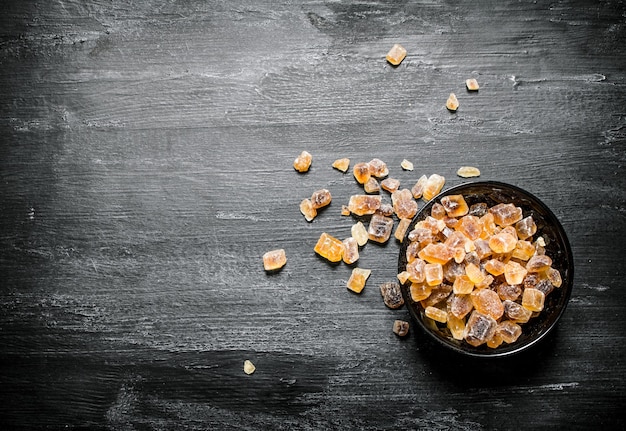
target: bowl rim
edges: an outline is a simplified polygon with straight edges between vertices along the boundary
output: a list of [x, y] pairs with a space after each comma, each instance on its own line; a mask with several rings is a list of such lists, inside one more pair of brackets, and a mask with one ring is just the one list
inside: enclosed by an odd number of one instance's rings
[[553, 226], [558, 237], [559, 249], [563, 249], [566, 262], [566, 268], [559, 268], [564, 282], [559, 288], [562, 292], [556, 313], [539, 334], [521, 343], [515, 343], [489, 350], [480, 350], [469, 345], [455, 344], [444, 336], [427, 327], [418, 310], [419, 306], [414, 306], [408, 287], [410, 282], [400, 283], [402, 293], [405, 300], [405, 306], [409, 311], [411, 317], [425, 333], [439, 345], [449, 349], [462, 355], [481, 358], [498, 358], [507, 357], [527, 350], [541, 341], [553, 330], [563, 314], [568, 304], [573, 286], [574, 268], [572, 250], [564, 228], [550, 208], [535, 195], [517, 186], [499, 181], [485, 180], [463, 182], [442, 191], [426, 203], [416, 214], [411, 221], [401, 244], [398, 261], [398, 273], [402, 272], [406, 264], [406, 249], [409, 243], [408, 236], [417, 221], [427, 216], [432, 206], [444, 196], [467, 193], [473, 189], [482, 188], [490, 188], [507, 190], [524, 198], [541, 209], [543, 218], [548, 224]]

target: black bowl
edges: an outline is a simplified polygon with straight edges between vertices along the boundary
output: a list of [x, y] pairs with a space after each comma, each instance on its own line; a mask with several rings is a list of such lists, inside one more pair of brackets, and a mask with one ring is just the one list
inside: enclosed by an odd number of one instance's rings
[[408, 235], [414, 228], [417, 222], [430, 215], [432, 206], [444, 196], [462, 194], [470, 207], [473, 203], [485, 202], [490, 207], [500, 203], [512, 203], [522, 208], [523, 217], [532, 216], [537, 226], [537, 232], [532, 238], [544, 237], [546, 254], [552, 258], [554, 268], [558, 269], [562, 278], [562, 285], [546, 296], [544, 308], [538, 315], [522, 325], [522, 333], [516, 342], [509, 344], [504, 343], [495, 349], [484, 345], [475, 347], [463, 341], [454, 339], [445, 325], [437, 323], [425, 316], [423, 307], [419, 303], [412, 300], [410, 293], [410, 282], [408, 281], [401, 286], [404, 299], [412, 317], [422, 329], [441, 345], [462, 354], [477, 357], [504, 357], [523, 351], [534, 345], [546, 336], [555, 326], [565, 309], [570, 298], [573, 282], [573, 261], [571, 249], [564, 229], [552, 211], [536, 197], [519, 187], [494, 181], [483, 181], [462, 184], [446, 190], [427, 203], [415, 216], [408, 229], [401, 246], [398, 267], [399, 273], [405, 270], [407, 262], [406, 251], [409, 242]]

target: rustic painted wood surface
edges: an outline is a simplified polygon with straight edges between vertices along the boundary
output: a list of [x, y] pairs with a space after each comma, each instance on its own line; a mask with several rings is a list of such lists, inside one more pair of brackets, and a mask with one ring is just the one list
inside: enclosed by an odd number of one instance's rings
[[[626, 158], [626, 7], [623, 1], [358, 2], [346, 1], [26, 1], [3, 1], [0, 30], [0, 428], [221, 429], [397, 429], [625, 428], [620, 414], [626, 406], [625, 324]], [[360, 190], [351, 177], [330, 168], [340, 156], [363, 162], [377, 157], [389, 163], [391, 174], [410, 187], [421, 174], [439, 173], [447, 178], [446, 188], [463, 181], [454, 174], [461, 165], [479, 166], [482, 179], [505, 181], [535, 193], [556, 213], [570, 237], [576, 268], [572, 299], [555, 332], [542, 345], [516, 358], [493, 362], [469, 361], [442, 351], [414, 327], [408, 337], [400, 340], [390, 331], [394, 319], [409, 319], [408, 311], [385, 308], [377, 284], [395, 278], [398, 243], [365, 246], [359, 265], [373, 270], [362, 295], [347, 292], [348, 265], [330, 266], [312, 252], [321, 231], [347, 237], [353, 220], [340, 215], [341, 205]], [[298, 202], [323, 186], [333, 192], [334, 202], [310, 225], [299, 214]], [[265, 274], [260, 263], [263, 252], [284, 247], [289, 261], [281, 273]], [[389, 67], [383, 56], [395, 42], [406, 46], [409, 55], [398, 68]], [[311, 171], [301, 176], [292, 169], [293, 158], [305, 148], [315, 156]], [[443, 108], [449, 92], [457, 93], [461, 106], [455, 115]], [[464, 80], [476, 76], [481, 86], [479, 93], [466, 93]], [[245, 358], [258, 366], [253, 376], [242, 373]], [[404, 157], [416, 164], [413, 172], [400, 170]]]

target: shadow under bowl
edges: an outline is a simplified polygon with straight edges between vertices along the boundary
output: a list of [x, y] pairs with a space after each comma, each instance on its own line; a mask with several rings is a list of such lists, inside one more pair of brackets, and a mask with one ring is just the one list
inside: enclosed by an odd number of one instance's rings
[[553, 261], [552, 267], [560, 272], [563, 284], [548, 294], [545, 299], [544, 309], [538, 315], [522, 325], [522, 333], [516, 341], [510, 344], [504, 343], [496, 348], [491, 348], [484, 344], [476, 347], [469, 344], [463, 340], [454, 340], [445, 324], [436, 322], [425, 316], [423, 306], [411, 298], [409, 281], [400, 285], [405, 302], [414, 321], [439, 344], [461, 354], [476, 357], [505, 357], [526, 350], [540, 341], [553, 329], [564, 311], [570, 298], [573, 282], [573, 258], [569, 242], [562, 226], [552, 211], [536, 197], [519, 187], [494, 181], [481, 181], [458, 185], [444, 191], [432, 199], [416, 214], [409, 227], [401, 245], [398, 266], [399, 273], [405, 270], [407, 264], [406, 251], [410, 242], [408, 236], [418, 222], [430, 215], [433, 205], [440, 201], [442, 197], [452, 195], [462, 195], [469, 206], [483, 202], [489, 207], [502, 203], [512, 203], [522, 209], [523, 217], [532, 216], [537, 226], [537, 231], [533, 238], [543, 237], [546, 243], [545, 252]]

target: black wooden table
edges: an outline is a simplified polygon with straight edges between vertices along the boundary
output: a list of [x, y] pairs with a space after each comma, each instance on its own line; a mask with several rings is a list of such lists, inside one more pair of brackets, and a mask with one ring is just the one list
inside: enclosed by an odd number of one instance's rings
[[[0, 28], [0, 428], [220, 429], [624, 429], [620, 416], [626, 406], [624, 242], [626, 223], [626, 6], [623, 1], [371, 2], [331, 1], [121, 1], [3, 1]], [[447, 188], [466, 181], [455, 174], [460, 166], [478, 166], [481, 180], [504, 181], [534, 193], [554, 211], [568, 234], [574, 254], [575, 280], [571, 301], [558, 326], [540, 345], [518, 356], [497, 361], [469, 360], [440, 349], [413, 324], [407, 337], [399, 338], [390, 330], [395, 319], [409, 320], [409, 311], [385, 308], [377, 286], [396, 277], [399, 245], [393, 237], [386, 245], [366, 244], [357, 265], [373, 272], [360, 296], [345, 289], [351, 266], [329, 264], [312, 251], [321, 231], [346, 238], [355, 219], [341, 215], [341, 206], [362, 190], [351, 176], [330, 167], [342, 156], [356, 163], [378, 158], [388, 163], [391, 175], [409, 189], [422, 174], [443, 174]], [[334, 201], [309, 224], [299, 212], [299, 202], [321, 187], [330, 190]], [[283, 247], [289, 260], [281, 272], [269, 274], [262, 269], [262, 254]], [[397, 42], [408, 50], [407, 58], [395, 69], [385, 61], [385, 53]], [[314, 155], [310, 172], [298, 175], [291, 163], [303, 149]], [[445, 109], [445, 100], [454, 91], [461, 105], [455, 114]], [[465, 91], [465, 79], [474, 77], [481, 84], [478, 93]], [[253, 375], [243, 373], [244, 359], [257, 365]], [[414, 163], [414, 171], [400, 169], [403, 158]]]

